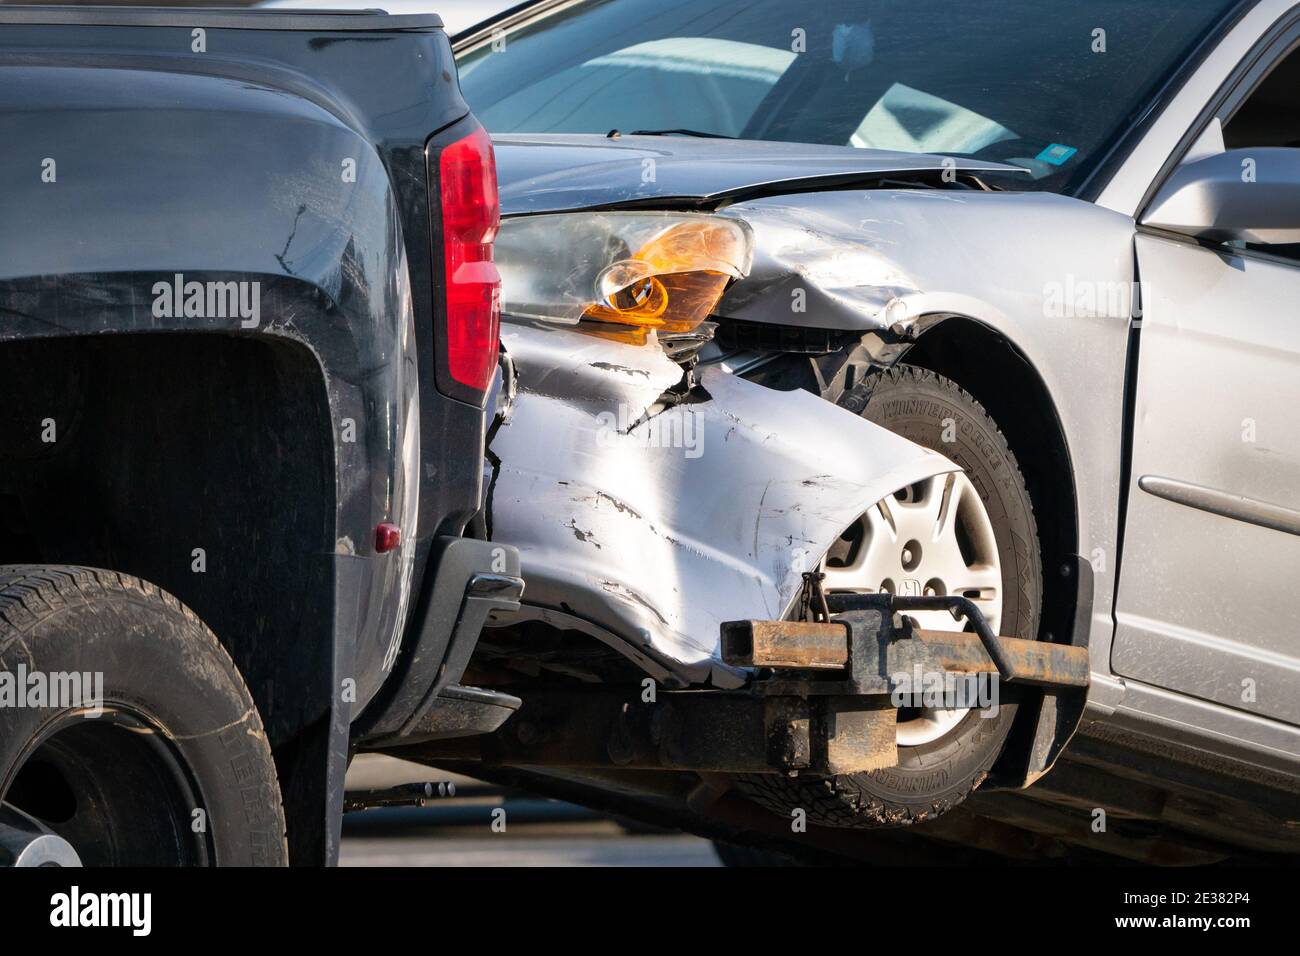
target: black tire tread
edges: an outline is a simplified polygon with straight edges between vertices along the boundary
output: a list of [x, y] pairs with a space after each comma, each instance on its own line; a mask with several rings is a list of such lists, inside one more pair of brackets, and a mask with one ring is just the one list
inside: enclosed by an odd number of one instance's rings
[[[0, 565], [0, 654], [48, 619], [69, 608], [98, 602], [112, 596], [150, 605], [161, 605], [183, 621], [178, 629], [178, 638], [202, 646], [243, 697], [249, 735], [265, 742], [265, 727], [241, 674], [227, 651], [211, 630], [195, 612], [172, 594], [143, 579], [113, 570], [71, 565]], [[250, 757], [264, 761], [259, 773], [275, 781], [277, 773], [268, 747], [249, 749]], [[288, 858], [287, 838], [282, 837], [281, 857]], [[283, 819], [283, 806], [278, 800], [274, 810]]]

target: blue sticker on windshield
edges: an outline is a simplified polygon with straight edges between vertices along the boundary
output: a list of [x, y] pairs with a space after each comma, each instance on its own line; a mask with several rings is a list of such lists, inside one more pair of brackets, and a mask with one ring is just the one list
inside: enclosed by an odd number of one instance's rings
[[1059, 144], [1050, 144], [1035, 159], [1057, 166], [1061, 166], [1077, 152], [1077, 148]]

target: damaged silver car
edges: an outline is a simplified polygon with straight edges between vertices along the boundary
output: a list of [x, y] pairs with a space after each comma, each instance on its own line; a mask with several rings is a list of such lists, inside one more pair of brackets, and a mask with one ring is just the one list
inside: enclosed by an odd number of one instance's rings
[[[1006, 2], [992, 10], [928, 2], [541, 1], [463, 34], [456, 47], [465, 95], [494, 137], [504, 218], [498, 241], [505, 363], [485, 510], [488, 534], [520, 548], [528, 587], [520, 613], [485, 631], [465, 682], [515, 696], [524, 707], [492, 735], [425, 745], [428, 758], [732, 840], [757, 833], [788, 845], [791, 814], [813, 824], [801, 846], [878, 859], [966, 850], [1032, 858], [1071, 850], [1186, 863], [1294, 852], [1300, 740], [1300, 647], [1289, 583], [1300, 563], [1300, 438], [1289, 417], [1300, 400], [1300, 122], [1300, 14], [1292, 2]], [[999, 676], [999, 706], [897, 693], [907, 673]], [[843, 831], [926, 820], [906, 845]], [[1101, 840], [1087, 815], [1100, 806], [1120, 819]]]

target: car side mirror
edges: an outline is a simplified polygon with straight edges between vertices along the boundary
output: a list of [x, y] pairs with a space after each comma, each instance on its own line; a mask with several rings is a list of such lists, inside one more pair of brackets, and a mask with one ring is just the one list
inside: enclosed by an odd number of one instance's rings
[[1141, 221], [1143, 225], [1210, 241], [1240, 241], [1263, 244], [1300, 243], [1300, 148], [1261, 147], [1229, 150], [1185, 163], [1177, 167], [1156, 196]]

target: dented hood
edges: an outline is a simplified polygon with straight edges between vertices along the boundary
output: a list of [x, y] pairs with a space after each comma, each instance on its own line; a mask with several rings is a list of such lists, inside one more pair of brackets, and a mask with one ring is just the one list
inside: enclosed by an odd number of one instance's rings
[[737, 686], [745, 676], [720, 662], [719, 625], [726, 620], [783, 618], [801, 592], [803, 572], [815, 570], [837, 537], [874, 503], [910, 483], [958, 469], [945, 458], [806, 392], [776, 392], [715, 368], [704, 370], [684, 403], [664, 410], [657, 402], [684, 374], [654, 343], [636, 347], [562, 329], [503, 324], [502, 338], [518, 376], [513, 403], [490, 443], [494, 465], [487, 505], [492, 538], [520, 548], [529, 604], [563, 614], [562, 626], [586, 625], [656, 677], [673, 682]]
[[1023, 168], [976, 160], [883, 150], [807, 144], [678, 136], [620, 136], [616, 138], [593, 134], [500, 134], [493, 136], [503, 216], [633, 205], [687, 205], [707, 208], [725, 200], [817, 187], [842, 188], [887, 177], [941, 171], [945, 168], [971, 173], [1003, 171], [1024, 174]]

